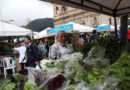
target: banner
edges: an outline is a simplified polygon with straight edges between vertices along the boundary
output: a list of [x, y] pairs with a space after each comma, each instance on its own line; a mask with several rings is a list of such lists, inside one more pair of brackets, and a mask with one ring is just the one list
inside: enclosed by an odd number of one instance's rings
[[45, 30], [47, 31], [47, 35], [51, 34], [55, 34], [56, 32], [60, 30], [67, 31], [71, 31], [73, 28], [73, 24], [69, 24], [65, 25], [53, 28]]
[[110, 25], [104, 25], [106, 26], [101, 26], [93, 28], [96, 29], [98, 31], [102, 30], [106, 30], [110, 28], [112, 26]]

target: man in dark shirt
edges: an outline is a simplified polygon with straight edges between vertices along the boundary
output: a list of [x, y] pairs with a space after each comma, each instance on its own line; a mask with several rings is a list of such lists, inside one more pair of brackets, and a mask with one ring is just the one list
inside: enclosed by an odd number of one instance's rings
[[90, 41], [95, 40], [95, 39], [100, 37], [98, 35], [96, 31], [97, 30], [93, 30], [93, 33], [90, 37]]
[[25, 39], [25, 43], [27, 48], [26, 52], [25, 57], [27, 60], [27, 67], [34, 67], [39, 64], [40, 59], [39, 61], [38, 49], [37, 46], [31, 43], [31, 39], [28, 35]]

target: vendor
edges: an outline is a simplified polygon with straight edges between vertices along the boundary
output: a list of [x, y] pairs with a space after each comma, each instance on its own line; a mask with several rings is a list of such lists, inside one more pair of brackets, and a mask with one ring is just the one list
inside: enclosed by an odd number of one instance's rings
[[60, 58], [64, 55], [68, 54], [72, 52], [72, 47], [70, 45], [66, 44], [66, 32], [61, 30], [59, 30], [56, 34], [55, 39], [55, 43], [51, 46], [49, 54], [49, 58], [55, 60]]
[[26, 48], [24, 43], [21, 43], [21, 46], [17, 48], [15, 48], [13, 49], [19, 52], [19, 62], [21, 66], [21, 74], [25, 75], [23, 74], [25, 74], [25, 66], [26, 62], [25, 55]]

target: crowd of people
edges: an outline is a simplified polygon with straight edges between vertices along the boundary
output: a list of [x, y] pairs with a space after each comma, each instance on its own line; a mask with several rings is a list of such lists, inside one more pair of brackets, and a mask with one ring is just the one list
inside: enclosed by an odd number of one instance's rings
[[[86, 44], [97, 38], [108, 36], [108, 35], [112, 36], [116, 35], [112, 32], [108, 33], [108, 32], [101, 33], [95, 31], [97, 30], [93, 30], [92, 34], [87, 33], [83, 34], [80, 34], [80, 33], [75, 36], [71, 35], [73, 34], [68, 35], [65, 31], [60, 30], [56, 33], [55, 38], [55, 40], [49, 41], [48, 41], [44, 39], [40, 39], [38, 44], [33, 44], [31, 39], [28, 35], [25, 39], [25, 43], [21, 43], [21, 47], [17, 48], [15, 48], [13, 49], [19, 51], [20, 56], [19, 57], [19, 62], [21, 66], [21, 70], [22, 74], [24, 74], [24, 70], [25, 70], [24, 66], [29, 67], [34, 67], [39, 66], [40, 68], [40, 60], [44, 59], [45, 58], [49, 59], [54, 60], [58, 59], [67, 54], [72, 53], [73, 49], [74, 49], [73, 47], [83, 46], [81, 45]], [[120, 36], [117, 37], [120, 38]], [[119, 35], [118, 33], [117, 35]]]

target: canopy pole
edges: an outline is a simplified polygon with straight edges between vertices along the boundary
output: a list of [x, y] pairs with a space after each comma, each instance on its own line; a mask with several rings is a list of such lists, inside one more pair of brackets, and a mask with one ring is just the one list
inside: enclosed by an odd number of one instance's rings
[[115, 35], [117, 38], [117, 23], [116, 16], [114, 16], [114, 20], [115, 30]]
[[120, 29], [121, 33], [121, 41], [123, 44], [124, 46], [128, 41], [128, 15], [125, 15], [121, 17], [121, 25]]

